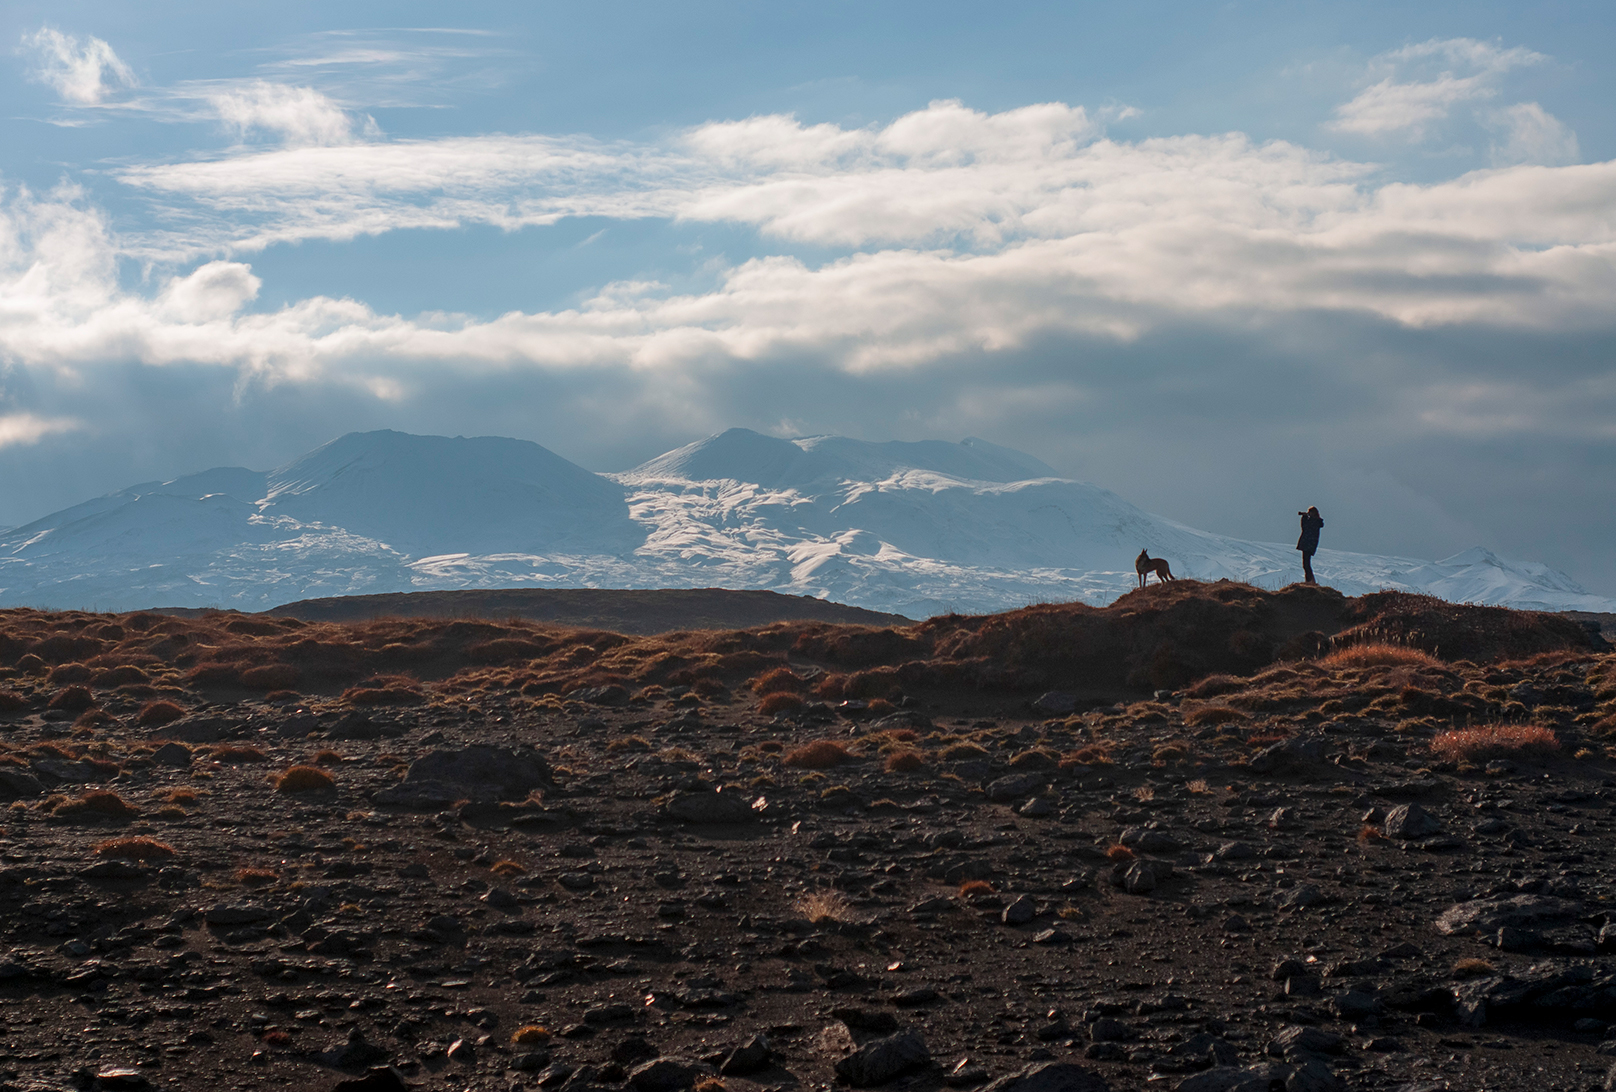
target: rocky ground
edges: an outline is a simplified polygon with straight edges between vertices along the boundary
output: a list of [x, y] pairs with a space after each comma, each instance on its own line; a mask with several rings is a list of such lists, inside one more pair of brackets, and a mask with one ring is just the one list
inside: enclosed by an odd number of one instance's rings
[[1601, 1088], [1616, 1053], [1616, 909], [1610, 872], [1616, 776], [1604, 739], [1616, 713], [1616, 656], [1576, 645], [1524, 658], [1445, 660], [1402, 646], [1347, 645], [1102, 704], [1071, 691], [889, 686], [880, 698], [825, 698], [853, 687], [823, 641], [790, 641], [776, 659], [728, 661], [733, 669], [554, 690], [506, 667], [465, 667], [341, 688], [219, 686], [225, 636], [191, 620], [8, 612], [0, 673], [0, 869], [0, 1089], [520, 1089], [733, 1092], [851, 1085], [923, 1092], [947, 1086], [1011, 1092]]

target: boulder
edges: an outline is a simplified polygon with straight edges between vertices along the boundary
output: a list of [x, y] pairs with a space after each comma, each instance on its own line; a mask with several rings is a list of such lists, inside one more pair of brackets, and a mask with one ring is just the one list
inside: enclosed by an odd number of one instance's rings
[[410, 807], [443, 807], [465, 799], [480, 800], [522, 798], [533, 790], [551, 785], [551, 771], [544, 759], [532, 749], [519, 750], [484, 744], [475, 744], [459, 749], [435, 749], [414, 762], [400, 785], [375, 794], [376, 801]]
[[932, 1064], [932, 1057], [920, 1034], [910, 1029], [867, 1043], [837, 1062], [834, 1067], [837, 1076], [851, 1086], [861, 1088], [882, 1085], [908, 1072], [928, 1067]]
[[1405, 841], [1425, 838], [1441, 832], [1442, 826], [1439, 820], [1416, 802], [1396, 806], [1388, 813], [1382, 829], [1386, 837]]
[[757, 813], [746, 798], [734, 792], [681, 792], [667, 802], [664, 809], [668, 816], [693, 824], [729, 824], [749, 822], [757, 818]]
[[1579, 912], [1578, 904], [1551, 896], [1521, 894], [1476, 899], [1452, 905], [1437, 918], [1436, 928], [1445, 935], [1496, 934], [1500, 928], [1529, 928], [1543, 923], [1571, 918]]
[[1047, 779], [1046, 775], [1038, 770], [1020, 773], [1010, 774], [992, 781], [986, 788], [990, 800], [1001, 803], [1015, 800], [1034, 792], [1043, 787]]
[[1092, 1070], [1072, 1063], [1050, 1061], [1029, 1066], [1016, 1073], [999, 1078], [987, 1086], [982, 1092], [1110, 1092], [1110, 1086], [1101, 1076]]

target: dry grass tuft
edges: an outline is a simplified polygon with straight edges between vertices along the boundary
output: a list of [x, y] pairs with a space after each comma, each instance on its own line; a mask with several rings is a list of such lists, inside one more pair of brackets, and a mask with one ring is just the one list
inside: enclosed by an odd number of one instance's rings
[[1463, 978], [1478, 977], [1495, 974], [1496, 970], [1495, 966], [1485, 959], [1474, 957], [1468, 957], [1456, 961], [1452, 969], [1453, 976]]
[[1248, 714], [1226, 705], [1205, 705], [1184, 713], [1184, 723], [1190, 727], [1214, 726], [1234, 722], [1243, 722], [1249, 720]]
[[169, 860], [174, 858], [177, 854], [173, 847], [149, 837], [132, 837], [111, 840], [99, 843], [94, 848], [95, 853], [100, 857], [140, 861]]
[[1129, 847], [1119, 843], [1109, 846], [1106, 851], [1106, 859], [1116, 862], [1133, 860], [1136, 856], [1135, 852]]
[[28, 700], [16, 692], [8, 689], [0, 689], [0, 713], [13, 713], [27, 710], [29, 706]]
[[299, 765], [288, 768], [276, 779], [275, 788], [277, 792], [289, 794], [316, 793], [335, 793], [336, 785], [335, 780], [323, 770], [313, 766]]
[[792, 767], [810, 769], [822, 769], [834, 767], [848, 760], [850, 756], [842, 743], [828, 740], [818, 740], [795, 749], [785, 755], [784, 764]]
[[519, 1028], [512, 1034], [510, 1042], [514, 1045], [524, 1045], [548, 1042], [553, 1037], [548, 1029], [542, 1026], [529, 1024]]
[[57, 818], [78, 819], [102, 819], [127, 820], [139, 814], [139, 810], [126, 802], [116, 793], [105, 790], [94, 790], [86, 793], [77, 800], [63, 800], [52, 809], [51, 814]]
[[770, 671], [752, 680], [749, 685], [750, 689], [761, 696], [782, 693], [803, 694], [807, 688], [807, 683], [793, 671], [788, 668], [781, 667]]
[[721, 1078], [706, 1074], [696, 1081], [692, 1092], [725, 1092], [726, 1087]]
[[135, 718], [137, 725], [144, 727], [158, 727], [172, 722], [186, 716], [186, 710], [172, 701], [162, 700], [153, 700], [142, 706]]
[[1379, 828], [1371, 824], [1365, 823], [1359, 830], [1356, 839], [1360, 845], [1367, 845], [1379, 842], [1384, 842], [1388, 840]]
[[193, 805], [199, 802], [198, 792], [188, 788], [174, 788], [162, 795], [161, 799], [168, 803], [178, 805]]
[[832, 891], [817, 891], [805, 894], [794, 904], [794, 908], [812, 923], [819, 924], [828, 921], [843, 922], [853, 919], [853, 909], [842, 894]]
[[490, 872], [495, 875], [506, 876], [513, 876], [525, 874], [529, 869], [514, 860], [503, 859], [490, 866]]
[[885, 771], [890, 773], [911, 772], [925, 768], [925, 759], [919, 752], [911, 750], [895, 752], [888, 756], [884, 765]]
[[1549, 757], [1558, 752], [1560, 745], [1555, 733], [1549, 728], [1532, 725], [1490, 725], [1481, 727], [1450, 730], [1439, 735], [1431, 741], [1430, 749], [1434, 755], [1449, 761], [1478, 761], [1496, 758], [1524, 759]]
[[312, 758], [313, 764], [321, 766], [329, 765], [333, 766], [342, 764], [347, 760], [340, 752], [327, 748], [316, 752]]
[[978, 895], [991, 895], [996, 893], [996, 889], [986, 880], [970, 880], [961, 884], [957, 894], [962, 897], [968, 897]]
[[1106, 747], [1099, 745], [1091, 745], [1069, 752], [1061, 757], [1059, 768], [1064, 771], [1070, 770], [1075, 767], [1098, 765], [1109, 765], [1112, 761]]
[[249, 888], [268, 886], [278, 881], [280, 875], [271, 869], [250, 867], [244, 867], [236, 870], [234, 875], [237, 882]]
[[1445, 666], [1441, 660], [1419, 649], [1382, 642], [1369, 642], [1349, 646], [1329, 653], [1318, 661], [1322, 666], [1332, 669], [1383, 667], [1441, 668]]
[[255, 746], [234, 744], [224, 744], [208, 748], [206, 755], [216, 761], [232, 764], [241, 764], [262, 762], [267, 760], [267, 755], [262, 749]]
[[768, 693], [760, 701], [757, 708], [759, 714], [765, 716], [771, 716], [787, 711], [801, 708], [806, 704], [804, 698], [795, 693], [784, 691]]

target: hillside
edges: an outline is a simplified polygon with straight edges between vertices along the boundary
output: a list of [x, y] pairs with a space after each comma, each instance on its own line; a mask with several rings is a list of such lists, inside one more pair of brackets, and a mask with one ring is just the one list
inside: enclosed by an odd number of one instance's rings
[[578, 589], [506, 589], [400, 593], [297, 601], [263, 612], [267, 616], [326, 622], [357, 622], [388, 618], [411, 619], [444, 619], [521, 620], [552, 625], [609, 630], [621, 634], [650, 635], [679, 630], [721, 630], [757, 627], [779, 622], [808, 620], [859, 625], [907, 625], [913, 620], [803, 596], [787, 596], [771, 592], [706, 588], [639, 590]]
[[346, 1092], [557, 1086], [584, 1092], [758, 1092], [793, 1087], [1075, 1092], [1429, 1088], [1587, 1088], [1616, 1050], [1611, 810], [1616, 773], [1616, 657], [1572, 619], [1390, 593], [1366, 596], [1181, 580], [1096, 608], [1074, 603], [886, 626], [801, 621], [637, 636], [511, 619], [387, 618], [350, 622], [226, 614], [0, 612], [0, 802], [7, 803], [0, 887], [0, 999], [9, 1056], [30, 1067], [19, 1089], [291, 1088]]

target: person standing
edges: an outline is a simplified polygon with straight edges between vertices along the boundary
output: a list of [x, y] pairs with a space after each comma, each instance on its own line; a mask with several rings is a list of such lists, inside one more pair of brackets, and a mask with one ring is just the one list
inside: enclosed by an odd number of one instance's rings
[[1311, 505], [1305, 513], [1299, 511], [1301, 532], [1296, 549], [1302, 552], [1305, 580], [1306, 584], [1317, 584], [1311, 565], [1312, 556], [1318, 551], [1319, 535], [1324, 523], [1317, 508]]

